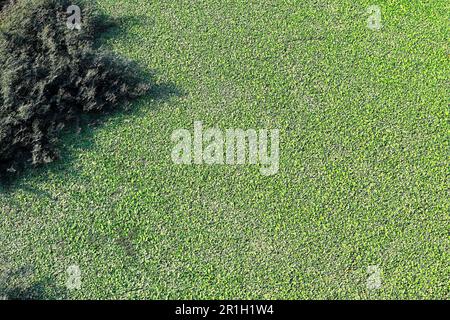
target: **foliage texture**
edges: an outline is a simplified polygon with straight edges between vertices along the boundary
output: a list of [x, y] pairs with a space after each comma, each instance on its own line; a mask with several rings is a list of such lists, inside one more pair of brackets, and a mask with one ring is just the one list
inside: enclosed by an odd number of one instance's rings
[[8, 172], [14, 172], [25, 163], [39, 164], [53, 161], [57, 155], [55, 143], [62, 128], [79, 117], [83, 113], [96, 113], [108, 110], [145, 93], [149, 88], [132, 63], [95, 46], [96, 37], [106, 25], [104, 18], [97, 14], [91, 6], [85, 4], [82, 9], [82, 30], [72, 30], [67, 27], [67, 8], [72, 4], [66, 0], [35, 0], [33, 1], [19, 1], [3, 14], [0, 31], [0, 67], [2, 71], [0, 78], [0, 176]]

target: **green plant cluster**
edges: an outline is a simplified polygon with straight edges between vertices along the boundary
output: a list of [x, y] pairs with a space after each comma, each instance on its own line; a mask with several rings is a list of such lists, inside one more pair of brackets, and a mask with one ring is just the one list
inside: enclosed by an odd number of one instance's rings
[[[133, 63], [95, 46], [95, 40], [107, 25], [107, 21], [88, 4], [82, 5], [82, 24], [80, 30], [71, 30], [67, 25], [68, 18], [67, 9], [72, 3], [67, 0], [20, 0], [3, 12], [0, 29], [0, 130], [0, 177], [10, 172], [15, 172], [26, 163], [39, 164], [50, 162], [57, 157], [56, 142], [61, 130], [84, 113], [97, 113], [106, 111], [144, 94], [150, 87], [137, 70]], [[1, 5], [9, 1], [1, 1]]]

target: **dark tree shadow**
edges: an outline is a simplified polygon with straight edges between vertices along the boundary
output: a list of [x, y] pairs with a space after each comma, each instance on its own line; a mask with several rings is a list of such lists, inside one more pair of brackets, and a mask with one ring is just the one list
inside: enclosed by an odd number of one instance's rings
[[51, 276], [47, 276], [47, 277], [38, 281], [33, 280], [34, 274], [33, 268], [29, 266], [25, 266], [14, 270], [9, 270], [0, 276], [0, 299], [13, 300], [51, 300], [68, 299], [68, 290], [64, 287], [58, 286], [55, 278]]
[[[61, 140], [70, 142], [71, 150], [76, 149], [89, 150], [94, 146], [93, 139], [96, 129], [102, 126], [103, 122], [108, 118], [120, 115], [133, 114], [143, 112], [143, 102], [147, 101], [152, 104], [153, 109], [158, 107], [158, 102], [168, 100], [185, 94], [172, 83], [155, 84], [156, 73], [151, 70], [147, 70], [136, 62], [135, 67], [136, 72], [140, 73], [140, 77], [147, 83], [152, 84], [146, 95], [126, 104], [109, 111], [102, 111], [98, 113], [81, 114], [73, 123], [66, 124], [66, 127], [60, 136]], [[23, 185], [18, 182], [26, 176], [35, 176], [45, 175], [45, 171], [50, 170], [64, 170], [70, 175], [74, 175], [74, 166], [75, 157], [72, 150], [71, 152], [66, 144], [58, 144], [56, 150], [59, 156], [56, 160], [49, 164], [35, 166], [30, 163], [24, 163], [13, 171], [0, 175], [0, 195], [13, 191], [18, 188], [46, 197], [51, 196], [42, 191], [28, 185]], [[154, 24], [154, 20], [146, 16], [123, 16], [116, 18], [100, 15], [99, 32], [102, 36], [97, 38], [96, 46], [100, 47], [112, 38], [122, 37], [127, 34], [128, 28], [134, 25], [149, 24]]]
[[[136, 100], [111, 111], [98, 113], [82, 114], [74, 123], [68, 124], [66, 128], [60, 135], [61, 140], [69, 143], [66, 145], [61, 143], [57, 145], [57, 149], [59, 156], [56, 160], [48, 164], [35, 166], [29, 163], [25, 164], [16, 172], [1, 176], [0, 181], [0, 195], [12, 192], [18, 188], [48, 198], [52, 195], [29, 185], [19, 184], [20, 180], [27, 176], [38, 176], [45, 175], [49, 171], [65, 171], [69, 175], [77, 174], [74, 166], [76, 159], [76, 155], [74, 150], [90, 150], [95, 147], [94, 138], [96, 130], [102, 127], [105, 121], [110, 118], [122, 115], [143, 114], [145, 101], [152, 104], [152, 108], [157, 108], [160, 101], [165, 101], [169, 100], [173, 97], [178, 97], [185, 94], [174, 85], [170, 83], [168, 84], [159, 84], [152, 86], [147, 95]], [[146, 75], [153, 80], [153, 74], [149, 73]]]

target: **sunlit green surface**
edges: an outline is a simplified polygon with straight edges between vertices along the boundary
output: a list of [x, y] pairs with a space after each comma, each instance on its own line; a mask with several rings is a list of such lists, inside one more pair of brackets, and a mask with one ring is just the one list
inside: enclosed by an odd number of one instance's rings
[[[104, 37], [108, 46], [153, 72], [159, 85], [153, 95], [134, 104], [133, 111], [103, 118], [103, 123], [66, 136], [61, 160], [23, 175], [10, 187], [0, 192], [0, 258], [1, 284], [12, 297], [16, 286], [41, 298], [103, 298], [191, 299], [247, 298], [258, 299], [449, 298], [448, 121], [448, 22], [446, 1], [377, 1], [382, 10], [382, 30], [369, 30], [366, 9], [372, 1], [264, 1], [224, 0], [194, 1], [98, 0], [103, 11], [122, 20], [121, 29]], [[280, 174], [268, 177], [261, 175], [257, 166], [175, 166], [171, 160], [171, 132], [181, 128], [192, 129], [195, 119], [210, 127], [281, 129]], [[78, 264], [82, 273], [81, 290], [66, 290], [67, 267]], [[368, 290], [368, 266], [377, 266], [381, 271], [381, 289]]]

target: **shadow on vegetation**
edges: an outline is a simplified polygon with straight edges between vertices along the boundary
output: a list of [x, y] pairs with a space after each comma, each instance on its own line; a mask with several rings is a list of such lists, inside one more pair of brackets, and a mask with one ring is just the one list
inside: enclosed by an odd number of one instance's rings
[[113, 18], [109, 18], [103, 17], [102, 21], [104, 21], [103, 28], [99, 30], [102, 34], [101, 38], [97, 39], [96, 46], [100, 46], [108, 42], [108, 40], [115, 39], [122, 37], [126, 37], [130, 31], [130, 27], [138, 26], [144, 26], [155, 25], [155, 20], [149, 16], [141, 15], [121, 15], [123, 16]]
[[[43, 172], [63, 170], [68, 175], [73, 175], [76, 170], [75, 156], [72, 151], [77, 149], [90, 150], [93, 146], [93, 138], [96, 128], [100, 127], [105, 120], [111, 117], [129, 114], [136, 114], [142, 112], [145, 105], [151, 104], [151, 108], [157, 108], [158, 102], [168, 100], [175, 96], [180, 96], [185, 95], [172, 83], [163, 83], [155, 84], [156, 73], [145, 69], [137, 63], [135, 63], [136, 71], [141, 73], [142, 78], [148, 83], [152, 84], [147, 94], [135, 100], [113, 110], [82, 114], [71, 123], [67, 124], [60, 136], [60, 141], [64, 141], [57, 144], [57, 149], [58, 159], [49, 164], [41, 165], [33, 165], [29, 162], [20, 165], [22, 167], [16, 167], [6, 174], [0, 175], [0, 195], [5, 194], [19, 188], [46, 198], [51, 196], [44, 193], [40, 190], [36, 190], [34, 186], [26, 185], [19, 182], [26, 176], [37, 176], [40, 180]], [[109, 39], [126, 36], [131, 26], [145, 24], [154, 24], [153, 18], [145, 16], [122, 16], [117, 18], [101, 17], [102, 21], [101, 27], [98, 31], [102, 36], [97, 39], [96, 46], [106, 45]], [[45, 181], [45, 176], [41, 178]]]
[[[12, 165], [8, 162], [0, 163], [1, 170], [0, 175], [0, 195], [19, 189], [28, 191], [46, 197], [51, 197], [29, 184], [21, 183], [25, 176], [42, 181], [46, 180], [46, 173], [50, 171], [58, 172], [63, 170], [64, 174], [76, 176], [76, 150], [89, 150], [94, 146], [93, 139], [96, 128], [100, 127], [105, 120], [112, 117], [120, 117], [124, 115], [141, 113], [147, 106], [154, 109], [161, 105], [161, 101], [169, 100], [171, 97], [183, 95], [173, 83], [155, 83], [156, 73], [133, 61], [134, 68], [144, 82], [150, 84], [150, 89], [142, 97], [112, 109], [104, 108], [99, 112], [93, 111], [76, 115], [73, 120], [64, 123], [64, 127], [59, 134], [55, 149], [49, 150], [56, 153], [56, 160], [48, 164], [33, 165], [30, 160], [18, 161]], [[154, 24], [153, 18], [142, 15], [123, 15], [116, 17], [111, 17], [100, 13], [98, 23], [95, 30], [95, 43], [94, 47], [107, 46], [107, 41], [113, 38], [125, 37], [130, 33], [133, 26], [145, 24]]]
[[[152, 104], [153, 109], [158, 107], [158, 102], [167, 100], [184, 95], [174, 84], [169, 83], [167, 84], [157, 84], [152, 86], [147, 95], [127, 104], [132, 106], [125, 106], [106, 112], [83, 114], [73, 123], [68, 125], [66, 129], [61, 133], [60, 140], [68, 144], [59, 143], [58, 148], [59, 158], [53, 162], [46, 165], [40, 165], [34, 166], [29, 163], [24, 165], [15, 172], [2, 176], [0, 180], [0, 195], [12, 192], [18, 188], [45, 197], [51, 197], [48, 193], [36, 189], [28, 184], [19, 184], [20, 180], [26, 176], [38, 176], [49, 171], [65, 171], [69, 175], [76, 174], [76, 168], [74, 168], [76, 155], [72, 153], [77, 149], [90, 150], [95, 146], [93, 140], [96, 129], [100, 128], [108, 118], [117, 117], [121, 115], [129, 115], [138, 114], [143, 112], [147, 101]], [[146, 77], [153, 80], [154, 74], [148, 73]]]
[[57, 281], [54, 277], [49, 276], [38, 281], [33, 280], [34, 274], [33, 268], [29, 266], [25, 266], [17, 269], [4, 272], [0, 277], [0, 299], [7, 300], [51, 300], [68, 299], [68, 293], [67, 288], [56, 285]]

